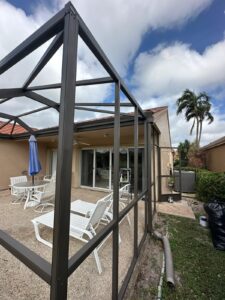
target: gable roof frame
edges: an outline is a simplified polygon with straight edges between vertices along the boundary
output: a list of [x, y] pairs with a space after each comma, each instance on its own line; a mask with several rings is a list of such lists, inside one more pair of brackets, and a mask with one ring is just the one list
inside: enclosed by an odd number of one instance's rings
[[[146, 115], [108, 59], [75, 9], [69, 1], [63, 9], [42, 26], [4, 58], [0, 63], [0, 75], [13, 66], [46, 42], [55, 36], [53, 41], [35, 67], [21, 88], [11, 89], [0, 89], [0, 97], [2, 102], [9, 101], [15, 97], [25, 96], [45, 105], [49, 108], [54, 108], [59, 111], [58, 144], [58, 155], [55, 198], [52, 264], [43, 259], [28, 248], [21, 244], [6, 233], [0, 230], [0, 243], [46, 282], [51, 285], [50, 299], [65, 299], [67, 292], [67, 281], [69, 276], [105, 238], [113, 231], [113, 265], [112, 298], [116, 299], [123, 296], [131, 274], [137, 260], [138, 254], [147, 234], [147, 230], [138, 248], [137, 242], [137, 202], [148, 193], [148, 189], [141, 195], [137, 194], [138, 146], [138, 128], [139, 118], [146, 120]], [[72, 152], [74, 124], [75, 95], [76, 81], [77, 53], [78, 36], [80, 36], [105, 69], [110, 74], [109, 78], [100, 78], [92, 80], [80, 81], [80, 85], [99, 84], [111, 81], [115, 84], [115, 101], [114, 106], [115, 110], [114, 131], [114, 181], [115, 185], [113, 207], [114, 212], [113, 221], [109, 224], [87, 244], [69, 259], [68, 257], [71, 178]], [[134, 240], [135, 255], [119, 294], [118, 292], [118, 237], [119, 223], [122, 217], [119, 213], [118, 205], [119, 201], [119, 155], [120, 135], [119, 131], [120, 125], [120, 90], [124, 93], [134, 108], [135, 112], [133, 119], [135, 133], [134, 150], [134, 163], [135, 181], [134, 198], [126, 212], [126, 214], [134, 207], [135, 219]], [[34, 92], [30, 84], [47, 63], [61, 45], [63, 45], [62, 70], [60, 103], [55, 102]], [[26, 129], [30, 134], [35, 134], [34, 130], [21, 120], [21, 116], [30, 115], [38, 111], [34, 110], [16, 116], [0, 113], [0, 117], [16, 122]], [[8, 137], [13, 139], [13, 129]], [[49, 85], [41, 88], [48, 89]], [[0, 134], [1, 139], [6, 135]], [[151, 156], [148, 148], [148, 156]], [[47, 129], [42, 131], [48, 133]], [[43, 106], [39, 111], [44, 110]]]

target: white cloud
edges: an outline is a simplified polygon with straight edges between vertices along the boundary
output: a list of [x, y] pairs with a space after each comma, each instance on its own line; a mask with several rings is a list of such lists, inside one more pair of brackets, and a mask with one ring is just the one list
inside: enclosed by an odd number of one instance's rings
[[[151, 30], [160, 29], [167, 29], [184, 24], [190, 19], [196, 16], [212, 3], [212, 0], [191, 0], [187, 1], [173, 0], [141, 0], [132, 0], [128, 2], [119, 0], [91, 0], [73, 0], [72, 2], [78, 11], [113, 64], [120, 73], [125, 76], [129, 64], [136, 53], [141, 43], [144, 34]], [[68, 0], [58, 0], [58, 7], [62, 7]]]
[[[105, 1], [95, 0], [89, 1], [83, 0], [81, 1], [72, 1], [93, 34], [104, 50], [113, 64], [123, 77], [126, 75], [129, 65], [136, 54], [143, 38], [146, 33], [152, 30], [170, 28], [182, 25], [199, 14], [212, 3], [212, 0], [191, 0], [187, 1], [173, 0], [161, 0], [159, 5], [159, 0], [133, 0], [128, 2], [117, 0], [113, 1], [109, 0]], [[1, 59], [32, 33], [68, 1], [61, 0], [55, 0], [52, 7], [47, 7], [44, 1], [40, 1], [40, 5], [34, 8], [33, 14], [28, 16], [20, 9], [16, 8], [5, 0], [0, 0], [0, 57]], [[18, 87], [22, 85], [43, 52], [47, 45], [46, 45], [19, 63], [8, 72], [0, 76], [0, 88], [7, 87]], [[105, 76], [105, 74], [100, 66], [80, 41], [79, 43], [79, 49], [78, 78], [88, 78]], [[41, 72], [39, 77], [32, 84], [54, 83], [59, 81], [61, 71], [60, 50], [48, 65], [45, 71]], [[78, 89], [77, 95], [82, 101], [104, 99], [110, 96], [111, 90], [111, 86], [101, 86], [88, 89]], [[77, 116], [87, 118], [94, 114], [82, 113], [77, 113]], [[53, 99], [59, 96], [50, 91], [45, 94]], [[18, 106], [11, 106], [13, 115], [19, 112]], [[43, 124], [49, 121], [43, 119]]]
[[[191, 123], [187, 123], [182, 116], [176, 116], [176, 101], [181, 95], [186, 88], [192, 89], [197, 93], [201, 91], [206, 91], [213, 99], [222, 100], [225, 96], [225, 55], [225, 39], [219, 42], [210, 46], [201, 54], [194, 50], [188, 45], [177, 42], [171, 45], [161, 45], [150, 51], [139, 54], [135, 62], [134, 73], [132, 78], [132, 82], [136, 88], [134, 93], [144, 106], [154, 106], [169, 105], [170, 115], [171, 132], [173, 143], [176, 144], [186, 138], [193, 139], [189, 134]], [[205, 144], [215, 139], [224, 135], [223, 130], [225, 124], [224, 119], [220, 114], [220, 107], [214, 103], [213, 110], [215, 121], [212, 125], [204, 124], [202, 139], [202, 144]]]
[[224, 54], [225, 50], [225, 40], [224, 40], [209, 47], [201, 54], [196, 51], [191, 49], [189, 45], [183, 44], [177, 42], [172, 45], [161, 45], [151, 51], [142, 53], [136, 58], [134, 74], [132, 81], [137, 88], [137, 93], [144, 98], [154, 95], [161, 96], [167, 96], [182, 92], [184, 89], [188, 88], [196, 90], [214, 90], [219, 87], [224, 87], [225, 78], [225, 74], [224, 70], [225, 66], [225, 58]]

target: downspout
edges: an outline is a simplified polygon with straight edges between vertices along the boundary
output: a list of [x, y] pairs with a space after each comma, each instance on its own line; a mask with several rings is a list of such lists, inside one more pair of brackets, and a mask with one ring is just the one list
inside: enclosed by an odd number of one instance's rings
[[165, 261], [166, 275], [166, 281], [169, 286], [174, 287], [175, 287], [174, 269], [173, 265], [173, 261], [172, 254], [169, 241], [167, 236], [163, 236], [163, 235], [156, 231], [153, 231], [153, 236], [158, 239], [162, 241], [164, 250]]

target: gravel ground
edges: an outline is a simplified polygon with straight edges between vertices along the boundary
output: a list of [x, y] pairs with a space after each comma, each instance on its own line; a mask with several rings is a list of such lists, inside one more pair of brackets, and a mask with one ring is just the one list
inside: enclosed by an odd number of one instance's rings
[[[110, 237], [100, 250], [99, 255], [101, 262], [103, 271], [101, 275], [98, 274], [97, 268], [92, 254], [87, 258], [69, 278], [68, 291], [68, 299], [97, 299], [111, 299], [112, 247], [112, 238]], [[40, 299], [44, 300], [49, 298], [50, 291], [49, 286], [7, 251], [2, 247], [0, 247], [0, 299], [6, 300], [23, 299], [35, 300]], [[34, 217], [40, 215], [31, 208], [24, 210], [22, 204], [12, 204], [9, 191], [4, 191], [0, 193], [0, 208], [1, 212], [0, 227], [13, 237], [50, 262], [52, 254], [50, 248], [37, 241], [34, 234], [34, 230], [31, 221]], [[120, 233], [122, 241], [120, 244], [119, 255], [119, 285], [120, 287], [128, 269], [133, 255], [133, 211], [130, 212], [131, 228], [125, 218], [120, 225]], [[79, 199], [95, 202], [106, 193], [81, 189], [76, 189], [72, 191], [72, 200]], [[138, 225], [139, 241], [143, 233], [144, 223], [144, 217], [143, 202], [140, 202], [138, 208], [139, 212]], [[76, 253], [84, 244], [78, 240], [70, 239], [70, 256]], [[45, 228], [41, 232], [44, 238], [51, 240], [52, 236], [52, 230]]]

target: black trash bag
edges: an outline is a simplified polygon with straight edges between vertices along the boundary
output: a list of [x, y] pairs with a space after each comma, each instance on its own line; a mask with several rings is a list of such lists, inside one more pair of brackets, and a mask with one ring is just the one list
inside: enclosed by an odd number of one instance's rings
[[213, 245], [217, 250], [221, 250], [225, 251], [225, 203], [219, 202], [211, 202], [213, 203], [204, 204], [204, 208], [206, 212], [208, 215], [209, 226], [211, 231]]

